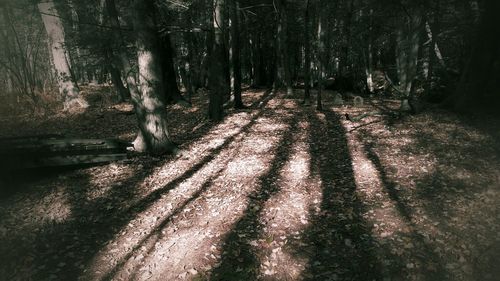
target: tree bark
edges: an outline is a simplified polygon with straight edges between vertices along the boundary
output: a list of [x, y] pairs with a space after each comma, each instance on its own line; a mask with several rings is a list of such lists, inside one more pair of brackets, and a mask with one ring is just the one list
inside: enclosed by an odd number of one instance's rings
[[305, 15], [304, 17], [305, 21], [304, 34], [304, 55], [305, 59], [304, 72], [304, 99], [303, 103], [309, 106], [310, 102], [310, 92], [311, 70], [311, 53], [310, 30], [310, 0], [307, 0], [306, 5]]
[[500, 95], [498, 94], [500, 66], [500, 33], [500, 2], [497, 0], [486, 0], [484, 4], [484, 14], [483, 14], [473, 49], [454, 96], [454, 107], [457, 111], [470, 112], [480, 109], [485, 109], [498, 114], [500, 106]]
[[291, 75], [290, 62], [290, 57], [288, 45], [288, 21], [286, 7], [284, 0], [279, 0], [275, 3], [277, 3], [278, 15], [277, 38], [277, 49], [276, 47], [278, 62], [278, 81], [278, 85], [284, 82], [286, 89], [286, 96], [293, 96], [293, 88]]
[[182, 96], [178, 87], [173, 57], [173, 50], [171, 44], [170, 35], [166, 34], [161, 39], [160, 45], [161, 49], [159, 54], [161, 59], [161, 64], [163, 76], [163, 80], [166, 84], [164, 88], [165, 92], [164, 96], [167, 103], [171, 103], [180, 104], [185, 106], [189, 106], [189, 104]]
[[224, 22], [223, 13], [224, 5], [225, 0], [214, 0], [214, 6], [213, 29], [214, 38], [211, 53], [210, 51], [209, 78], [210, 91], [209, 98], [209, 103], [208, 118], [214, 121], [219, 121], [223, 119], [223, 99], [230, 91], [230, 87], [226, 78], [224, 63], [228, 60], [225, 57], [224, 45], [222, 26]]
[[[115, 54], [114, 47], [111, 41], [105, 40], [103, 47], [104, 59], [106, 63], [106, 66], [111, 77], [111, 80], [118, 94], [118, 96], [121, 102], [128, 100], [131, 96], [130, 92], [128, 88], [124, 86], [121, 73], [123, 69], [123, 66], [119, 59]], [[101, 10], [101, 14], [99, 18], [99, 24], [102, 25], [106, 24], [106, 18], [109, 18], [113, 25], [115, 25], [117, 20], [117, 14], [115, 5], [114, 0], [101, 0], [100, 5]], [[119, 30], [113, 32], [120, 34]], [[119, 29], [119, 24], [115, 27]], [[120, 43], [118, 48], [122, 48]], [[104, 32], [108, 30], [101, 30]]]
[[134, 142], [135, 149], [141, 152], [149, 152], [153, 154], [171, 153], [175, 153], [177, 149], [174, 143], [170, 140], [167, 123], [167, 113], [165, 104], [162, 98], [164, 84], [161, 63], [161, 59], [158, 53], [160, 49], [160, 42], [156, 28], [157, 26], [154, 14], [155, 8], [153, 0], [135, 0], [133, 17], [134, 29], [136, 36], [136, 42], [139, 71], [139, 84], [140, 92], [133, 92], [132, 99], [139, 125], [140, 130], [139, 134]]
[[[421, 20], [421, 16], [418, 12], [414, 15], [408, 16], [408, 24], [402, 24], [397, 33], [397, 40], [396, 57], [398, 74], [400, 89], [406, 98], [408, 98], [412, 92], [413, 82], [416, 77], [417, 71], [418, 57], [420, 45]], [[408, 25], [407, 29], [403, 28]]]
[[354, 0], [347, 0], [349, 1], [346, 8], [348, 10], [346, 11], [343, 26], [343, 32], [345, 39], [344, 43], [342, 47], [341, 56], [342, 56], [339, 61], [339, 70], [340, 76], [347, 76], [351, 70], [352, 66], [351, 65], [350, 53], [351, 45], [351, 39], [352, 19], [354, 11]]
[[367, 51], [367, 60], [365, 74], [366, 72], [366, 81], [367, 89], [371, 95], [374, 91], [373, 70], [373, 40], [372, 36], [373, 30], [373, 9], [370, 9], [369, 18], [368, 42]]
[[75, 82], [72, 78], [69, 62], [69, 54], [66, 49], [63, 25], [52, 0], [38, 3], [38, 8], [40, 12], [45, 28], [49, 38], [49, 43], [52, 54], [52, 59], [55, 70], [60, 93], [64, 99], [64, 110], [71, 112], [80, 108], [87, 108], [88, 104], [81, 96], [78, 88]]
[[246, 107], [242, 103], [241, 88], [242, 73], [241, 68], [241, 54], [240, 50], [241, 48], [240, 29], [239, 6], [239, 1], [234, 1], [231, 5], [231, 58], [232, 60], [233, 84], [234, 108], [239, 109]]
[[114, 0], [105, 0], [107, 12], [110, 18], [110, 22], [111, 26], [115, 29], [114, 37], [117, 42], [118, 48], [117, 47], [118, 54], [118, 58], [114, 61], [125, 73], [125, 81], [131, 97], [140, 95], [135, 75], [134, 70], [130, 64], [128, 56], [126, 50], [126, 46], [123, 35], [122, 33], [115, 2]]
[[[123, 102], [129, 99], [130, 97], [130, 92], [123, 84], [123, 82], [121, 76], [120, 70], [111, 63], [109, 63], [108, 66], [109, 72], [111, 76], [111, 80], [117, 92], [121, 102]], [[111, 60], [110, 57], [109, 60]]]
[[318, 77], [318, 89], [316, 107], [317, 110], [322, 110], [322, 96], [323, 84], [325, 76], [325, 33], [325, 27], [323, 26], [324, 22], [324, 12], [325, 6], [324, 8], [325, 1], [319, 0], [318, 3], [318, 15], [317, 38], [317, 55]]

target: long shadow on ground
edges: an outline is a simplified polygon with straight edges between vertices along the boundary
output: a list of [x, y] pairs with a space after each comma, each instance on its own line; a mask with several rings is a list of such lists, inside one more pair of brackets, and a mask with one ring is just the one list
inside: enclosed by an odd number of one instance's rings
[[356, 185], [352, 165], [352, 161], [346, 137], [346, 133], [340, 122], [340, 116], [329, 110], [324, 112], [324, 120], [320, 119], [316, 113], [311, 112], [309, 119], [311, 126], [309, 142], [311, 158], [311, 169], [313, 175], [319, 175], [321, 180], [322, 198], [319, 215], [313, 217], [310, 227], [306, 230], [305, 235], [308, 247], [296, 247], [296, 255], [305, 256], [310, 262], [303, 273], [303, 280], [381, 280], [381, 268], [375, 252], [375, 244], [371, 235], [371, 226], [362, 218], [365, 211], [362, 200], [356, 193]]
[[[427, 241], [427, 240], [412, 221], [412, 217], [414, 217], [414, 213], [410, 206], [411, 204], [402, 197], [396, 187], [396, 184], [390, 180], [376, 152], [375, 152], [372, 142], [364, 145], [364, 150], [367, 157], [373, 164], [378, 172], [383, 186], [386, 190], [390, 198], [395, 204], [397, 210], [409, 227], [411, 232], [407, 234], [400, 233], [401, 236], [408, 236], [420, 251], [419, 255], [414, 257], [415, 260], [419, 260], [423, 264], [432, 264], [433, 266], [423, 270], [422, 277], [425, 280], [446, 280], [446, 269], [440, 257], [436, 254], [435, 250]], [[393, 264], [391, 275], [396, 276], [405, 268], [405, 264]], [[398, 258], [392, 257], [395, 262], [397, 262]], [[404, 278], [404, 276], [399, 277]]]
[[[106, 195], [97, 199], [89, 200], [86, 195], [92, 187], [89, 176], [83, 173], [78, 173], [71, 175], [78, 184], [65, 189], [71, 209], [71, 217], [62, 223], [45, 226], [37, 231], [33, 244], [26, 244], [25, 237], [12, 237], [7, 240], [2, 241], [2, 248], [10, 249], [9, 245], [16, 245], [16, 252], [8, 251], [1, 254], [0, 259], [3, 268], [1, 272], [5, 272], [13, 278], [19, 276], [19, 270], [25, 276], [34, 280], [46, 280], [51, 278], [62, 280], [73, 280], [82, 275], [88, 268], [89, 264], [98, 252], [137, 215], [152, 205], [162, 196], [193, 175], [216, 157], [218, 153], [235, 140], [236, 136], [249, 130], [261, 114], [261, 111], [253, 117], [252, 121], [218, 147], [214, 149], [204, 158], [177, 178], [137, 202], [137, 186], [158, 167], [165, 161], [154, 162], [136, 171], [134, 176], [118, 184], [114, 185]], [[35, 256], [23, 256], [22, 260], [26, 259], [29, 267], [20, 266], [10, 259], [14, 256], [21, 256], [27, 253], [31, 253]], [[272, 95], [266, 94], [258, 107], [263, 108], [272, 97]], [[200, 129], [208, 131], [211, 125]], [[116, 269], [106, 277], [112, 277]]]
[[290, 125], [273, 155], [269, 170], [259, 178], [260, 185], [258, 189], [251, 193], [248, 197], [248, 203], [242, 218], [240, 218], [224, 240], [222, 258], [219, 266], [212, 271], [212, 280], [256, 280], [258, 276], [260, 267], [260, 262], [257, 254], [251, 245], [251, 241], [257, 241], [262, 233], [262, 227], [259, 220], [263, 211], [265, 203], [274, 195], [280, 191], [278, 184], [274, 180], [279, 177], [282, 168], [291, 154], [292, 142], [286, 140], [292, 139], [297, 132], [297, 119], [295, 117], [286, 123]]

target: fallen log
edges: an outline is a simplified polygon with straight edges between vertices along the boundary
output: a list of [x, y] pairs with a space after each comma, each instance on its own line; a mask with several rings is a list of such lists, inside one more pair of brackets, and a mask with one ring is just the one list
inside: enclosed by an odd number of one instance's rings
[[115, 161], [127, 158], [127, 148], [133, 144], [114, 139], [89, 139], [69, 138], [59, 135], [45, 135], [43, 136], [35, 136], [8, 138], [4, 138], [0, 139], [0, 169], [5, 170], [63, 166], [104, 163]]

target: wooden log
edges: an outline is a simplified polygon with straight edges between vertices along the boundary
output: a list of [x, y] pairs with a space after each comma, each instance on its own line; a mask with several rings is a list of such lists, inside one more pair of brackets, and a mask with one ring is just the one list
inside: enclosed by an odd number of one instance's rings
[[123, 141], [112, 139], [89, 139], [67, 138], [55, 135], [49, 136], [36, 136], [9, 138], [0, 139], [0, 169], [7, 170], [29, 168], [62, 166], [101, 163], [119, 160], [127, 158], [127, 148], [133, 145]]
[[102, 154], [80, 155], [76, 155], [58, 156], [42, 158], [35, 159], [31, 159], [22, 163], [22, 168], [31, 168], [46, 167], [67, 166], [89, 164], [107, 163], [110, 162], [127, 159], [127, 153], [122, 153], [120, 154]]

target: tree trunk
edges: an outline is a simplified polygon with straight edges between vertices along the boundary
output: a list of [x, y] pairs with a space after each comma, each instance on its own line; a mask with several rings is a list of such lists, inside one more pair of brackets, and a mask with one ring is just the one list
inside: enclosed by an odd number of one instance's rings
[[339, 68], [340, 76], [347, 76], [351, 70], [351, 61], [350, 57], [351, 41], [351, 37], [352, 19], [354, 11], [354, 0], [349, 0], [347, 8], [347, 13], [346, 11], [344, 21], [343, 28], [343, 32], [345, 39], [344, 43], [342, 47], [341, 57], [339, 61]]
[[372, 37], [373, 29], [373, 9], [370, 9], [369, 18], [368, 42], [367, 51], [367, 60], [365, 74], [366, 72], [366, 80], [367, 88], [370, 94], [374, 93], [373, 71], [373, 41]]
[[161, 65], [161, 58], [158, 52], [160, 49], [160, 42], [156, 27], [156, 21], [154, 16], [155, 8], [153, 0], [135, 0], [133, 17], [134, 29], [136, 36], [137, 53], [139, 72], [139, 84], [140, 92], [133, 92], [132, 99], [138, 120], [140, 130], [139, 134], [134, 142], [135, 149], [142, 152], [146, 151], [155, 154], [170, 153], [175, 152], [178, 150], [170, 139], [167, 124], [167, 113], [165, 104], [162, 98], [164, 91], [163, 75]]
[[486, 0], [484, 4], [484, 13], [479, 28], [472, 53], [458, 85], [454, 98], [454, 108], [459, 111], [471, 112], [480, 109], [486, 109], [498, 114], [500, 106], [500, 95], [498, 95], [500, 66], [500, 35], [500, 1], [496, 0]]
[[304, 37], [304, 55], [305, 59], [304, 72], [304, 99], [303, 103], [306, 105], [310, 105], [310, 92], [311, 70], [311, 52], [310, 33], [309, 35], [310, 29], [310, 0], [307, 0], [306, 5], [305, 15], [304, 20], [305, 18]]
[[173, 57], [173, 50], [171, 44], [170, 36], [167, 33], [162, 39], [160, 44], [161, 46], [161, 50], [159, 54], [161, 58], [161, 64], [162, 68], [163, 78], [166, 84], [164, 89], [165, 93], [166, 101], [170, 103], [178, 103], [184, 100], [180, 93], [177, 83], [177, 79], [175, 67]]
[[322, 96], [323, 84], [325, 73], [325, 31], [325, 27], [323, 26], [324, 22], [324, 6], [325, 2], [321, 0], [318, 3], [318, 15], [317, 38], [317, 55], [318, 77], [318, 88], [316, 108], [318, 110], [322, 110]]
[[278, 62], [278, 81], [274, 82], [279, 82], [278, 85], [283, 81], [286, 87], [286, 96], [293, 96], [293, 89], [290, 66], [290, 58], [288, 42], [288, 21], [286, 8], [284, 0], [277, 0], [278, 17], [277, 40], [277, 49], [276, 47]]
[[163, 76], [163, 80], [166, 84], [164, 88], [165, 92], [164, 96], [167, 103], [173, 103], [180, 104], [185, 106], [189, 105], [187, 101], [183, 98], [180, 92], [177, 84], [176, 73], [173, 58], [173, 52], [171, 44], [170, 36], [167, 34], [162, 37], [160, 44], [161, 50], [159, 54], [161, 59], [161, 65]]
[[126, 50], [126, 45], [123, 38], [124, 38], [122, 33], [115, 2], [114, 0], [105, 0], [107, 12], [110, 18], [110, 22], [111, 26], [115, 29], [114, 37], [117, 42], [118, 48], [118, 55], [116, 59], [113, 59], [113, 62], [116, 63], [118, 69], [122, 69], [126, 73], [125, 80], [130, 96], [139, 96], [136, 78], [134, 74], [134, 70], [130, 64]]
[[241, 47], [240, 40], [240, 31], [239, 2], [235, 0], [231, 5], [231, 58], [232, 60], [233, 84], [234, 108], [239, 109], [244, 108], [243, 101], [242, 103], [241, 88], [242, 73], [241, 70], [241, 55], [240, 51]]
[[223, 97], [227, 95], [230, 87], [226, 78], [224, 63], [227, 61], [225, 57], [224, 42], [223, 38], [222, 25], [224, 23], [223, 12], [225, 1], [223, 0], [214, 0], [214, 4], [215, 8], [213, 20], [213, 27], [214, 37], [212, 49], [209, 60], [210, 60], [209, 82], [210, 88], [208, 117], [212, 120], [219, 121], [223, 119]]
[[[4, 93], [8, 96], [13, 95], [13, 74], [11, 70], [12, 68], [11, 59], [9, 59], [3, 67], [3, 73], [5, 77], [5, 85], [6, 87]], [[0, 36], [2, 36], [2, 45], [4, 54], [6, 58], [12, 58], [11, 50], [11, 46], [8, 29], [4, 28], [4, 29], [0, 30]], [[0, 14], [2, 16], [2, 20], [0, 23], [1, 24], [6, 27], [8, 24], [9, 18], [7, 9], [4, 7], [2, 7], [2, 14]]]
[[[398, 29], [397, 38], [396, 59], [400, 89], [406, 99], [407, 99], [412, 91], [413, 82], [416, 77], [417, 71], [418, 57], [420, 44], [419, 35], [420, 33], [421, 17], [420, 13], [415, 15], [409, 16], [408, 24], [402, 24], [401, 28]], [[408, 26], [407, 31], [403, 26]]]
[[121, 78], [121, 74], [118, 68], [113, 65], [110, 63], [108, 67], [111, 77], [112, 82], [117, 92], [121, 102], [123, 102], [129, 99], [130, 97], [130, 92], [123, 84], [123, 82]]
[[[115, 54], [113, 49], [113, 45], [110, 40], [105, 40], [102, 47], [107, 69], [111, 77], [111, 80], [118, 94], [118, 96], [121, 102], [128, 100], [131, 96], [129, 89], [125, 87], [121, 76], [121, 71], [123, 70], [123, 66], [119, 59]], [[114, 0], [101, 0], [100, 4], [100, 8], [101, 14], [99, 18], [99, 25], [106, 25], [106, 18], [109, 18], [114, 26], [113, 22], [117, 21], [117, 15]], [[120, 30], [115, 30], [114, 33], [120, 34]], [[109, 31], [101, 29], [102, 33], [103, 32]], [[121, 48], [121, 44], [119, 44], [119, 48]], [[117, 25], [117, 29], [120, 27]]]
[[52, 53], [52, 60], [55, 68], [60, 93], [64, 99], [64, 110], [71, 112], [80, 108], [87, 108], [88, 104], [80, 95], [78, 87], [72, 77], [69, 64], [69, 54], [66, 49], [63, 26], [56, 9], [52, 0], [38, 3], [38, 8], [40, 12], [46, 31], [48, 35], [50, 48]]

